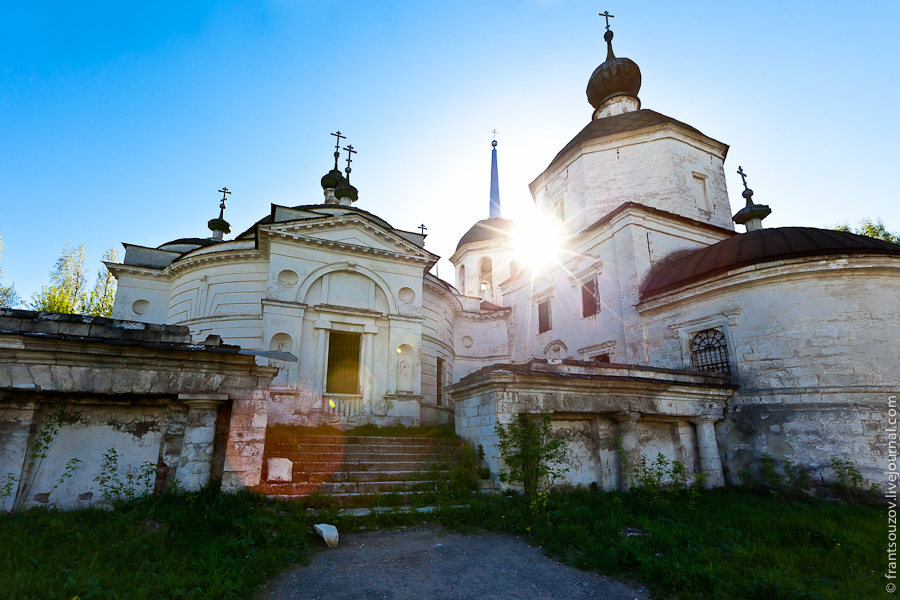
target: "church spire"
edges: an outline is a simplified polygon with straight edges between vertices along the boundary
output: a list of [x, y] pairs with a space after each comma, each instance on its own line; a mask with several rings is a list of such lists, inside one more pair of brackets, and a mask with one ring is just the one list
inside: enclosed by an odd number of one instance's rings
[[631, 59], [615, 57], [612, 47], [613, 34], [609, 24], [609, 18], [615, 17], [605, 11], [599, 15], [606, 19], [606, 31], [603, 36], [607, 46], [607, 58], [593, 73], [589, 81], [587, 89], [587, 96], [590, 103], [594, 108], [593, 119], [603, 118], [627, 112], [640, 110], [640, 101], [637, 95], [641, 86], [641, 76], [639, 66]]
[[489, 218], [501, 217], [497, 159], [497, 151], [496, 130], [493, 131], [495, 138], [492, 142], [491, 182], [490, 185], [490, 203]]

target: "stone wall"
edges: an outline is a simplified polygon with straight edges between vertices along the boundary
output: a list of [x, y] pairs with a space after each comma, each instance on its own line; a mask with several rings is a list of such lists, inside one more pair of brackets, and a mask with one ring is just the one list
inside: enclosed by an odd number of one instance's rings
[[551, 430], [566, 440], [566, 466], [570, 469], [559, 483], [588, 485], [595, 482], [606, 489], [627, 489], [632, 483], [621, 475], [615, 440], [620, 438], [626, 458], [636, 464], [644, 454], [652, 463], [658, 454], [685, 464], [690, 475], [699, 470], [709, 474], [708, 484], [721, 485], [723, 481], [713, 422], [721, 420], [725, 405], [733, 389], [723, 377], [690, 374], [668, 370], [612, 364], [600, 366], [578, 361], [533, 361], [525, 365], [494, 365], [463, 378], [452, 390], [456, 408], [455, 419], [457, 433], [475, 447], [482, 446], [487, 464], [495, 481], [504, 467], [495, 430], [497, 424], [506, 426], [519, 415], [551, 414]]
[[[101, 471], [104, 455], [114, 450], [121, 482], [142, 473], [165, 484], [177, 479], [184, 488], [194, 489], [206, 484], [216, 472], [226, 490], [258, 483], [265, 435], [267, 402], [266, 389], [276, 370], [255, 365], [254, 357], [239, 355], [239, 348], [212, 339], [208, 344], [191, 344], [188, 328], [81, 316], [0, 309], [0, 477], [11, 484], [10, 495], [2, 499], [4, 509], [37, 502], [68, 506], [100, 499], [102, 491], [96, 480]], [[220, 408], [229, 404], [230, 425], [215, 445]], [[29, 466], [37, 442], [43, 438], [49, 443], [42, 457]], [[72, 458], [80, 461], [70, 478], [61, 478]]]
[[697, 331], [712, 328], [725, 333], [734, 382], [739, 386], [721, 423], [716, 424], [730, 481], [737, 481], [740, 469], [758, 470], [762, 455], [770, 454], [780, 463], [788, 458], [808, 470], [815, 479], [834, 480], [830, 459], [852, 459], [867, 480], [885, 485], [888, 468], [887, 414], [890, 397], [900, 394], [897, 366], [900, 362], [900, 264], [889, 257], [835, 257], [788, 260], [736, 269], [716, 278], [646, 300], [638, 307], [643, 318], [644, 350], [647, 362], [671, 368], [690, 368], [689, 338]]

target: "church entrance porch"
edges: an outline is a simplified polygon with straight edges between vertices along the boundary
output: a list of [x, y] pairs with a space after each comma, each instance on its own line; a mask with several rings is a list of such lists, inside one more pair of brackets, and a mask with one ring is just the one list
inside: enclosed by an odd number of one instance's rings
[[689, 476], [705, 472], [707, 487], [722, 486], [724, 482], [714, 423], [722, 421], [724, 409], [735, 388], [726, 377], [620, 364], [597, 365], [579, 361], [544, 361], [536, 359], [523, 365], [500, 364], [485, 368], [462, 379], [451, 390], [456, 410], [456, 432], [475, 447], [481, 444], [493, 479], [504, 469], [495, 431], [497, 425], [508, 425], [517, 415], [551, 413], [552, 431], [566, 439], [566, 465], [569, 470], [558, 483], [588, 485], [595, 483], [608, 490], [628, 490], [633, 482], [621, 463], [623, 459], [631, 465], [639, 465], [643, 456], [652, 463], [661, 454], [668, 462], [678, 461], [685, 465]]

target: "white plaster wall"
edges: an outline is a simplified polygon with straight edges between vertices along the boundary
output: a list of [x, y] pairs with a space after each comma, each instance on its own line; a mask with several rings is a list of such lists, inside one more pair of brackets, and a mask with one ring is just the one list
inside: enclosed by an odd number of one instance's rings
[[[150, 323], [166, 323], [169, 306], [170, 292], [170, 283], [166, 278], [152, 277], [143, 277], [122, 273], [117, 278], [117, 289], [112, 312], [112, 318]], [[148, 312], [141, 314], [134, 311], [134, 303], [141, 300], [146, 300], [151, 304]]]
[[[504, 239], [498, 239], [468, 244], [466, 248], [461, 249], [462, 253], [455, 259], [455, 280], [457, 284], [457, 289], [462, 293], [460, 274], [463, 267], [465, 276], [465, 296], [477, 297], [503, 307], [503, 294], [500, 284], [508, 279], [511, 275], [511, 263], [516, 257], [512, 242]], [[490, 258], [492, 267], [491, 275], [492, 285], [490, 289], [483, 292], [481, 288], [481, 262], [483, 258]]]
[[[707, 143], [699, 138], [671, 128], [653, 130], [591, 140], [569, 159], [550, 166], [531, 186], [536, 205], [549, 214], [560, 199], [564, 202], [566, 227], [569, 232], [581, 231], [622, 204], [628, 202], [635, 202], [733, 230], [724, 174], [724, 147]], [[693, 176], [695, 172], [706, 178], [710, 210], [698, 206], [693, 185]]]
[[690, 368], [687, 340], [697, 328], [718, 327], [727, 333], [733, 370], [739, 387], [725, 422], [718, 426], [719, 444], [734, 479], [739, 468], [757, 465], [762, 453], [789, 458], [830, 479], [830, 458], [851, 458], [870, 481], [883, 481], [887, 466], [886, 412], [890, 395], [900, 389], [897, 373], [900, 356], [900, 269], [888, 259], [858, 257], [792, 261], [739, 270], [715, 283], [646, 303], [642, 308], [646, 344], [650, 364], [668, 368]]

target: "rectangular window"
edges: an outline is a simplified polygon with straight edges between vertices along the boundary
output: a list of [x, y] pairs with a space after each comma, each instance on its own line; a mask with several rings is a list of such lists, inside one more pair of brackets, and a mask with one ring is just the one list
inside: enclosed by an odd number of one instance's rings
[[550, 301], [548, 300], [539, 304], [538, 305], [538, 332], [541, 333], [551, 330], [551, 324]]
[[326, 392], [338, 394], [359, 394], [359, 373], [361, 338], [361, 333], [331, 331], [329, 337], [328, 363], [327, 372]]
[[436, 396], [436, 404], [441, 407], [444, 403], [444, 360], [441, 358], [437, 358], [436, 371], [436, 387], [437, 391]]
[[600, 312], [600, 307], [597, 295], [597, 283], [596, 279], [592, 279], [582, 284], [583, 317], [587, 317], [595, 315]]
[[711, 211], [706, 183], [706, 176], [694, 172], [693, 177], [694, 190], [697, 206], [702, 210], [707, 211]]

